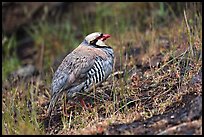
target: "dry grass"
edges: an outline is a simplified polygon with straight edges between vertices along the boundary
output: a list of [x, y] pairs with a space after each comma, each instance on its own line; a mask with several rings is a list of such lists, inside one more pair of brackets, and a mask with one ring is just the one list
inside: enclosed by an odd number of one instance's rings
[[[68, 23], [66, 31], [60, 31], [62, 35], [57, 35], [58, 32], [49, 30], [50, 27], [57, 27], [43, 23], [39, 28], [35, 27], [35, 31], [30, 33], [35, 40], [37, 46], [41, 51], [41, 45], [45, 44], [45, 52], [43, 55], [42, 71], [45, 75], [28, 78], [24, 80], [13, 81], [4, 80], [2, 85], [8, 85], [3, 89], [2, 98], [2, 134], [104, 134], [109, 126], [113, 124], [121, 124], [130, 123], [136, 120], [146, 120], [156, 115], [161, 115], [185, 104], [182, 100], [184, 96], [192, 94], [198, 96], [202, 96], [202, 82], [196, 85], [192, 80], [199, 72], [202, 68], [202, 61], [200, 57], [202, 46], [202, 19], [201, 14], [195, 12], [196, 7], [191, 11], [185, 8], [184, 13], [180, 13], [182, 10], [174, 12], [179, 12], [179, 17], [171, 10], [170, 5], [166, 4], [168, 10], [163, 9], [164, 4], [144, 3], [129, 3], [125, 4], [119, 3], [115, 5], [112, 3], [97, 3], [95, 8], [91, 7], [86, 13], [76, 13], [77, 6], [73, 8], [73, 15], [78, 15], [77, 17], [82, 18], [82, 22], [76, 22], [76, 25], [82, 26], [84, 35], [96, 30], [112, 34], [112, 38], [107, 41], [114, 48], [115, 54], [115, 61], [114, 72], [121, 71], [125, 73], [119, 77], [113, 76], [109, 77], [107, 81], [88, 95], [84, 95], [84, 100], [92, 106], [90, 110], [84, 110], [79, 103], [73, 106], [71, 101], [66, 102], [64, 97], [58, 102], [57, 109], [54, 116], [48, 118], [46, 113], [50, 98], [50, 87], [51, 77], [53, 73], [50, 67], [55, 58], [49, 55], [55, 56], [68, 49], [72, 49], [71, 45], [78, 45], [74, 43], [79, 43], [79, 39], [76, 39], [74, 32], [76, 28], [68, 28]], [[96, 18], [91, 20], [93, 25], [87, 27], [88, 19], [88, 14], [92, 13]], [[63, 36], [72, 34], [68, 40]], [[105, 10], [108, 8], [112, 9], [109, 11]], [[58, 30], [63, 30], [60, 26]], [[53, 43], [53, 37], [56, 37]], [[63, 111], [68, 113], [64, 115]], [[98, 9], [94, 15], [94, 11]], [[69, 41], [72, 37], [73, 41]], [[125, 134], [133, 134], [128, 132]], [[71, 17], [76, 19], [76, 16]], [[108, 22], [109, 18], [112, 21]], [[64, 45], [68, 46], [67, 49]]]

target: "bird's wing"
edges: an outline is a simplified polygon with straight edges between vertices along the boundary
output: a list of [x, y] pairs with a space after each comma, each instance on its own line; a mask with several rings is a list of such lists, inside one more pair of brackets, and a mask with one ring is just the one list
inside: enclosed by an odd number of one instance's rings
[[102, 50], [94, 49], [96, 48], [91, 48], [87, 46], [80, 45], [72, 52], [68, 55], [67, 55], [58, 68], [53, 78], [53, 82], [52, 87], [54, 87], [56, 88], [53, 88], [53, 92], [56, 92], [63, 88], [64, 89], [69, 89], [69, 88], [81, 83], [85, 81], [87, 77], [87, 72], [94, 66], [97, 57], [101, 57], [104, 60], [106, 60], [106, 56], [107, 56]]
[[85, 81], [87, 77], [87, 73], [94, 65], [96, 56], [94, 55], [92, 56], [85, 54], [84, 55], [76, 60], [75, 61], [75, 65], [73, 65], [73, 69], [71, 70], [73, 70], [70, 74], [69, 84], [72, 86], [80, 84], [80, 83]]
[[[72, 77], [70, 80], [71, 83], [75, 83], [80, 84], [80, 82], [82, 82], [86, 80], [88, 72], [93, 68], [94, 68], [99, 58], [103, 59], [101, 60], [106, 60], [107, 58], [107, 56], [105, 52], [101, 50], [99, 50], [95, 48], [91, 48], [87, 46], [78, 46], [80, 47], [75, 50], [77, 54], [77, 56], [76, 57], [72, 56], [72, 57], [75, 58], [70, 60], [74, 60], [74, 63], [75, 62], [72, 69], [73, 70], [71, 74], [70, 72], [70, 76]], [[74, 52], [73, 53], [74, 55]]]

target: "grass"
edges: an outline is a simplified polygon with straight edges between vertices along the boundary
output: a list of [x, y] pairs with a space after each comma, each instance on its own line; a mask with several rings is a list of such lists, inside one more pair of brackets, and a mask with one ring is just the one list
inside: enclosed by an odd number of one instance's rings
[[[194, 7], [191, 12], [187, 7], [183, 11], [183, 6], [178, 4], [178, 8], [174, 11], [169, 3], [97, 3], [92, 12], [88, 13], [78, 10], [78, 6], [73, 6], [71, 19], [77, 16], [78, 20], [74, 23], [70, 21], [58, 22], [53, 24], [43, 21], [36, 24], [32, 24], [27, 30], [28, 34], [33, 38], [35, 47], [42, 58], [38, 60], [42, 66], [43, 77], [32, 78], [26, 81], [22, 81], [16, 86], [11, 86], [4, 91], [2, 95], [2, 134], [93, 134], [102, 133], [103, 130], [98, 128], [93, 131], [84, 129], [93, 127], [98, 123], [106, 121], [105, 126], [120, 123], [128, 123], [135, 120], [152, 118], [155, 115], [161, 115], [182, 104], [181, 99], [188, 94], [203, 94], [197, 89], [189, 84], [192, 78], [201, 69], [202, 63], [198, 53], [202, 48], [202, 19], [201, 14], [196, 12], [196, 4], [193, 2]], [[63, 115], [60, 110], [52, 120], [49, 128], [48, 123], [48, 119], [46, 116], [47, 105], [50, 99], [49, 91], [51, 80], [53, 74], [51, 66], [57, 57], [70, 51], [80, 43], [85, 35], [95, 31], [101, 31], [112, 35], [111, 39], [107, 41], [114, 49], [115, 53], [115, 59], [114, 72], [119, 71], [125, 71], [125, 77], [118, 79], [114, 77], [108, 79], [102, 87], [95, 89], [95, 92], [85, 96], [85, 100], [91, 100], [92, 110], [84, 110], [79, 104], [74, 106], [63, 106], [65, 99], [59, 100], [58, 109], [66, 108], [66, 111], [70, 116]], [[20, 66], [20, 62], [15, 53], [10, 51], [16, 48], [16, 41], [14, 36], [2, 41], [4, 51], [2, 65], [3, 85], [8, 75]], [[141, 74], [137, 73], [129, 74], [127, 73], [141, 61], [142, 68], [152, 63], [152, 58], [157, 57], [158, 53], [162, 54], [162, 60], [159, 66], [152, 66]], [[141, 51], [139, 55], [134, 55], [131, 51], [138, 46]], [[166, 43], [162, 41], [162, 37], [168, 40], [169, 48], [163, 47]], [[79, 29], [83, 36], [77, 37]], [[109, 99], [104, 96], [104, 93], [108, 95]], [[193, 66], [189, 70], [189, 65]], [[124, 56], [127, 51], [129, 52]]]
[[[18, 88], [14, 89], [14, 88], [8, 93], [6, 94], [11, 98], [7, 99], [4, 98], [2, 106], [2, 113], [3, 117], [2, 122], [2, 133], [5, 134], [42, 134], [43, 132], [40, 127], [40, 122], [37, 121], [37, 117], [36, 104], [34, 100], [34, 96], [35, 97], [38, 95], [34, 95], [33, 90], [34, 92], [34, 86], [32, 85], [29, 86], [28, 89], [25, 89], [24, 85], [20, 85]], [[22, 96], [18, 95], [21, 94], [22, 94]]]
[[5, 54], [3, 55], [2, 53], [2, 80], [5, 81], [9, 74], [15, 70], [20, 66], [20, 61], [17, 57], [15, 50], [16, 44], [16, 40], [15, 35], [13, 35], [9, 38], [5, 37], [3, 37], [2, 41], [3, 51], [1, 51]]
[[49, 69], [52, 64], [55, 60], [56, 56], [63, 53], [65, 54], [66, 52], [64, 51], [69, 51], [76, 47], [77, 42], [79, 45], [79, 41], [74, 38], [73, 31], [71, 27], [71, 25], [68, 21], [63, 24], [52, 24], [44, 21], [42, 22], [36, 23], [30, 26], [32, 27], [28, 28], [27, 29], [28, 34], [30, 34], [31, 38], [34, 39], [35, 43], [35, 45], [38, 51], [42, 51], [38, 55], [43, 57], [43, 60], [39, 59], [39, 62], [42, 62], [42, 68], [45, 70]]

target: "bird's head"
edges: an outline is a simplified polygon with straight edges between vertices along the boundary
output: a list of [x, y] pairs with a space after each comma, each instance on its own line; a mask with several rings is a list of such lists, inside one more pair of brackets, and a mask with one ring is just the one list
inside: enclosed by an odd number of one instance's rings
[[110, 35], [108, 34], [104, 34], [100, 32], [95, 32], [93, 33], [92, 33], [86, 36], [85, 39], [88, 43], [88, 44], [93, 45], [98, 45], [99, 46], [103, 45], [104, 46], [105, 45], [104, 42], [106, 39], [110, 37]]

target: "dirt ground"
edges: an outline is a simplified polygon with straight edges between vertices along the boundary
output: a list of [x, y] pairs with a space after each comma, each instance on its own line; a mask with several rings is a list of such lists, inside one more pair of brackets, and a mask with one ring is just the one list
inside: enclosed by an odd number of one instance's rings
[[[47, 108], [49, 104], [50, 94], [49, 96], [50, 85], [45, 84], [45, 78], [43, 74], [39, 73], [39, 69], [33, 64], [26, 66], [25, 64], [29, 64], [29, 60], [33, 60], [33, 57], [36, 52], [32, 42], [21, 44], [17, 47], [17, 51], [22, 62], [26, 62], [21, 68], [11, 73], [8, 78], [10, 82], [2, 82], [2, 98], [4, 103], [7, 97], [12, 96], [12, 92], [8, 92], [12, 88], [16, 89], [20, 101], [24, 97], [23, 92], [28, 87], [32, 85], [37, 96], [35, 101], [38, 107], [37, 112], [37, 120], [42, 123], [45, 134], [57, 134], [59, 135], [74, 134], [125, 135], [202, 135], [202, 60], [198, 64], [194, 59], [185, 59], [189, 57], [185, 53], [191, 52], [188, 50], [188, 37], [185, 33], [179, 41], [175, 33], [172, 39], [161, 37], [157, 38], [160, 48], [154, 47], [154, 54], [147, 59], [147, 47], [152, 44], [148, 41], [139, 41], [137, 45], [129, 40], [124, 41], [124, 48], [121, 53], [119, 47], [115, 47], [116, 57], [114, 68], [114, 74], [110, 77], [101, 86], [96, 89], [96, 96], [103, 96], [101, 100], [96, 100], [92, 97], [88, 96], [83, 97], [86, 103], [91, 104], [91, 111], [84, 111], [80, 105], [76, 105], [71, 101], [64, 104], [60, 100], [57, 109], [52, 117], [47, 117]], [[81, 128], [80, 126], [76, 128], [72, 125], [68, 128], [63, 128], [63, 122], [62, 117], [65, 116], [68, 121], [77, 117], [78, 115], [85, 116], [92, 112], [97, 113], [97, 119], [90, 122], [89, 126]], [[11, 26], [7, 33], [17, 29], [23, 24], [27, 23], [32, 19], [26, 16], [22, 21], [15, 25], [8, 23], [9, 19], [5, 16], [4, 26]], [[172, 57], [169, 53], [170, 49], [170, 45], [176, 45], [176, 62], [172, 62]], [[56, 68], [65, 55], [57, 56], [52, 68]], [[36, 11], [39, 5], [40, 10], [45, 3], [38, 3], [31, 9], [31, 14]], [[115, 113], [109, 116], [106, 107], [111, 106], [110, 111]], [[195, 49], [195, 54], [202, 57], [200, 50]], [[28, 108], [31, 109], [31, 102], [26, 100]], [[50, 5], [52, 9], [56, 5], [60, 3], [54, 3]], [[112, 93], [114, 88], [119, 93]], [[121, 63], [121, 58], [126, 61], [125, 63]], [[92, 12], [92, 7], [86, 13]], [[21, 11], [15, 10], [16, 14]], [[86, 117], [88, 121], [92, 118]], [[117, 107], [116, 111], [111, 110]], [[90, 94], [95, 96], [95, 92]], [[74, 23], [75, 17], [72, 18]], [[123, 94], [120, 92], [127, 91]], [[40, 62], [38, 60], [34, 62]], [[117, 97], [117, 103], [115, 100]]]

